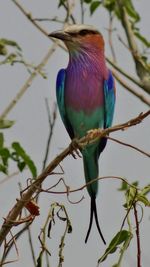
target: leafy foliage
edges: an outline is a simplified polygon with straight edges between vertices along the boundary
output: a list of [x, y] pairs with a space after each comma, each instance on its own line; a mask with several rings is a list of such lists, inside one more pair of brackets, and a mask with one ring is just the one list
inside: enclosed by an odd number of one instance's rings
[[101, 1], [93, 1], [90, 6], [90, 11], [91, 15], [94, 13], [101, 3]]
[[12, 127], [15, 122], [10, 120], [5, 120], [7, 119], [3, 120], [0, 120], [0, 129], [4, 129]]
[[37, 172], [36, 167], [34, 163], [29, 156], [18, 142], [13, 142], [10, 149], [4, 146], [4, 137], [3, 133], [0, 133], [0, 172], [2, 172], [6, 174], [8, 174], [9, 170], [9, 160], [12, 160], [17, 163], [18, 170], [22, 172], [26, 166], [28, 167], [31, 172], [32, 176], [35, 177], [37, 176]]
[[127, 240], [129, 240], [131, 237], [131, 233], [129, 231], [125, 230], [122, 230], [118, 232], [111, 241], [108, 247], [105, 251], [103, 255], [101, 257], [98, 262], [99, 263], [103, 262], [107, 257], [108, 255], [113, 253], [117, 251], [116, 250], [120, 247], [118, 246], [122, 244], [122, 246], [121, 250], [123, 250], [123, 248]]
[[[0, 39], [0, 55], [4, 57], [4, 58], [1, 62], [0, 60], [0, 65], [8, 63], [11, 64], [13, 64], [15, 61], [16, 60], [21, 57], [22, 50], [20, 46], [19, 47], [18, 43], [12, 40], [6, 39], [2, 38], [4, 39]], [[9, 52], [9, 47], [10, 47], [15, 50], [13, 52]]]
[[[124, 7], [127, 13], [130, 18], [130, 23], [131, 21], [133, 31], [135, 36], [142, 44], [148, 48], [150, 47], [150, 43], [146, 38], [146, 37], [141, 34], [140, 30], [137, 26], [137, 24], [140, 20], [141, 19], [139, 14], [136, 10], [131, 0], [123, 0], [119, 1], [113, 0], [95, 1], [91, 0], [85, 0], [83, 1], [87, 4], [89, 4], [90, 14], [93, 15], [100, 5], [101, 4], [104, 8], [108, 10], [109, 13], [114, 13], [116, 17], [120, 20], [122, 15], [120, 12], [119, 5], [118, 7], [118, 2]], [[147, 58], [146, 59], [147, 61]]]

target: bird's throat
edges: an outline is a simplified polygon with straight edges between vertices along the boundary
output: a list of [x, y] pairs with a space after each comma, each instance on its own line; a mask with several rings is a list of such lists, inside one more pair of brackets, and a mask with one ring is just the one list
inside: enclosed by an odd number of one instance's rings
[[103, 79], [107, 79], [108, 72], [107, 69], [105, 62], [105, 60], [104, 51], [102, 50], [91, 48], [92, 49], [84, 48], [78, 48], [78, 49], [70, 51], [69, 60], [68, 66], [67, 69], [69, 72], [76, 72], [79, 76], [81, 75], [85, 75], [85, 73], [91, 74], [93, 73], [97, 73], [102, 76], [105, 78]]

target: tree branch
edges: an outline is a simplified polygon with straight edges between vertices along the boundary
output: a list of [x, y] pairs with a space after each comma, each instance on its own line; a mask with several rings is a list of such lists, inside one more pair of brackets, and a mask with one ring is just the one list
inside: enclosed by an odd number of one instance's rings
[[129, 20], [128, 15], [124, 6], [124, 2], [121, 0], [117, 0], [118, 7], [121, 15], [120, 18], [127, 37], [128, 42], [132, 56], [134, 60], [136, 66], [136, 70], [138, 75], [141, 80], [146, 91], [150, 94], [150, 70], [147, 63], [142, 59], [142, 56], [138, 48], [137, 44], [135, 40], [134, 32], [133, 32], [131, 23]]
[[107, 62], [115, 69], [128, 79], [141, 88], [145, 90], [144, 86], [143, 85], [139, 80], [132, 76], [128, 73], [124, 71], [121, 67], [117, 65], [118, 64], [110, 59], [111, 58], [106, 57]]
[[[57, 156], [47, 167], [35, 180], [28, 188], [26, 192], [22, 194], [22, 195], [8, 214], [1, 228], [0, 233], [0, 245], [1, 245], [10, 231], [13, 226], [14, 226], [18, 216], [25, 205], [30, 201], [34, 194], [38, 191], [38, 187], [40, 187], [42, 183], [46, 178], [46, 177], [52, 173], [55, 168], [59, 165], [62, 160], [75, 150], [74, 145], [69, 145], [66, 149]], [[125, 123], [111, 127], [110, 128], [97, 130], [97, 134], [93, 136], [90, 132], [84, 137], [80, 139], [79, 139], [77, 143], [78, 147], [83, 147], [90, 143], [92, 143], [96, 141], [96, 140], [105, 136], [112, 132], [120, 130], [126, 129], [137, 124], [138, 124], [148, 116], [150, 115], [150, 109], [146, 112], [141, 114]]]
[[137, 92], [137, 90], [126, 82], [126, 81], [122, 79], [120, 75], [114, 70], [112, 69], [113, 76], [115, 77], [118, 82], [132, 94], [142, 101], [144, 103], [149, 106], [150, 106], [150, 101], [149, 96], [147, 97], [145, 96], [141, 93]]

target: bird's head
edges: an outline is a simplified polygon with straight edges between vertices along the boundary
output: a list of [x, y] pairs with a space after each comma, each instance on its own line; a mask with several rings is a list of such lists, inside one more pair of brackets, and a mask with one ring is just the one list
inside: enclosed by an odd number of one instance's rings
[[81, 24], [82, 25], [76, 24], [68, 26], [63, 30], [53, 32], [48, 36], [62, 40], [66, 45], [68, 49], [71, 54], [77, 51], [79, 52], [81, 50], [94, 50], [103, 51], [104, 49], [104, 41], [102, 36], [98, 30], [94, 27], [89, 25], [85, 25]]

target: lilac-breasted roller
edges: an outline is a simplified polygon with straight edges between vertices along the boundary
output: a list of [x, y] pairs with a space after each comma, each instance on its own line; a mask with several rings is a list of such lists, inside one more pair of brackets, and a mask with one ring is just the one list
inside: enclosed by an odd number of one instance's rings
[[[58, 31], [52, 32], [49, 36], [62, 40], [68, 48], [69, 54], [69, 62], [66, 69], [61, 69], [58, 73], [56, 85], [56, 93], [58, 106], [62, 120], [71, 139], [76, 138], [80, 138], [86, 135], [88, 131], [97, 128], [106, 128], [111, 126], [114, 112], [115, 100], [115, 90], [114, 79], [110, 70], [107, 68], [104, 53], [104, 41], [102, 36], [99, 31], [92, 26], [86, 25], [75, 25], [68, 26], [62, 31]], [[106, 145], [107, 139], [102, 137], [100, 140], [92, 144], [88, 144], [85, 148], [81, 149], [83, 160], [85, 179], [87, 183], [92, 180], [98, 178], [98, 158]], [[86, 187], [91, 198], [91, 207], [90, 222], [85, 241], [87, 242], [92, 226], [93, 218], [94, 216], [98, 231], [105, 244], [105, 240], [100, 229], [97, 213], [96, 202], [96, 197], [98, 190], [98, 181], [95, 181]]]

